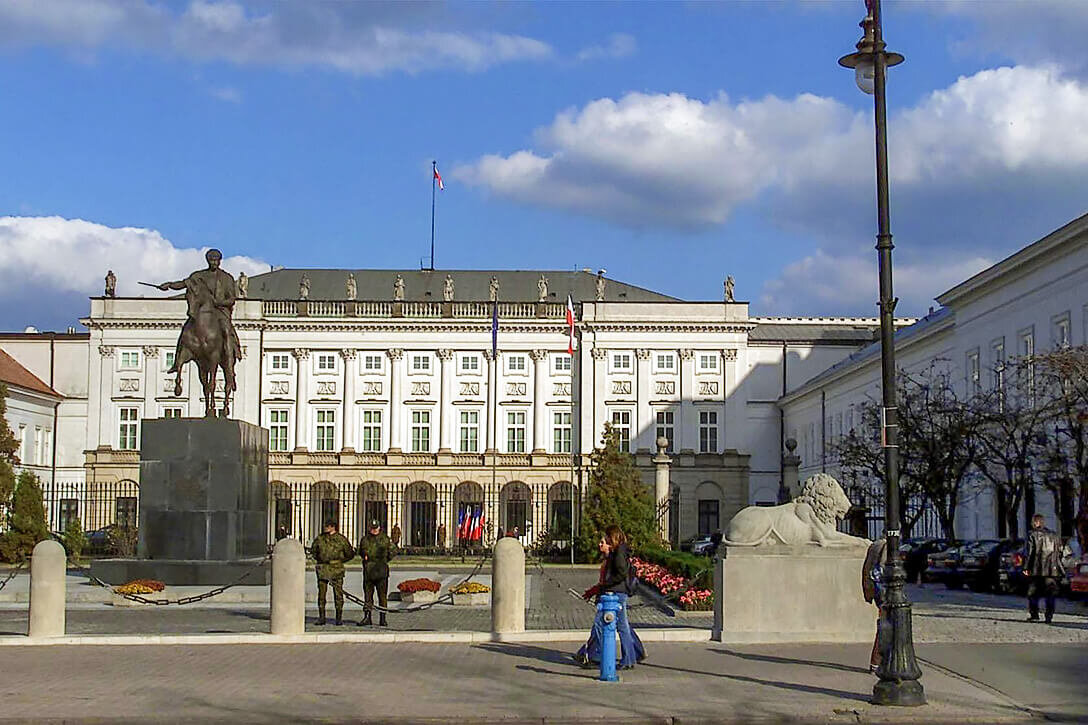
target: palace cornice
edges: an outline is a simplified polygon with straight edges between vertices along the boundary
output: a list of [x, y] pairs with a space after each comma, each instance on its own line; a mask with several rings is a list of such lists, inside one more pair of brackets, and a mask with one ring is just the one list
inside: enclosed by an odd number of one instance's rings
[[691, 333], [727, 333], [746, 334], [757, 326], [752, 324], [736, 323], [701, 323], [693, 324], [653, 322], [649, 323], [628, 322], [608, 324], [595, 323], [585, 326], [585, 329], [598, 332], [668, 332]]
[[[239, 331], [302, 332], [466, 333], [489, 333], [491, 329], [490, 321], [476, 323], [406, 322], [342, 321], [338, 320], [302, 321], [260, 320], [256, 321], [236, 320], [235, 326]], [[755, 328], [755, 324], [731, 322], [727, 323], [665, 323], [655, 322], [592, 323], [578, 324], [585, 331], [631, 333], [722, 333], [745, 334]], [[180, 330], [182, 321], [168, 320], [98, 320], [85, 320], [86, 325], [92, 329], [165, 330]], [[565, 332], [568, 326], [563, 322], [521, 323], [503, 323], [500, 319], [500, 333], [548, 333]]]

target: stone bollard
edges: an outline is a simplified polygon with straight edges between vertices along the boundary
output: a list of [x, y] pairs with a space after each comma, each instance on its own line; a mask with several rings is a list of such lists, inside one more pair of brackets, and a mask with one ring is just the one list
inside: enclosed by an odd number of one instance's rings
[[303, 634], [305, 630], [305, 561], [305, 553], [301, 542], [292, 538], [283, 538], [275, 544], [272, 557], [271, 608], [271, 633], [275, 635], [286, 635]]
[[492, 634], [519, 633], [525, 631], [525, 552], [520, 542], [515, 537], [504, 537], [495, 544], [492, 565]]
[[29, 620], [29, 637], [62, 637], [65, 633], [66, 597], [66, 556], [62, 544], [52, 540], [46, 540], [38, 543], [33, 550], [31, 562], [31, 574]]

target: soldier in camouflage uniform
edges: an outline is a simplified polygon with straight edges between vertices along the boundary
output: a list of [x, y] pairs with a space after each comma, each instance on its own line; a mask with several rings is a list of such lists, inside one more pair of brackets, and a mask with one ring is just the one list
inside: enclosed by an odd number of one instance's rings
[[379, 519], [372, 519], [368, 532], [360, 542], [358, 549], [363, 561], [364, 591], [365, 597], [365, 615], [359, 626], [372, 625], [371, 612], [375, 590], [378, 594], [379, 606], [383, 609], [379, 613], [379, 626], [387, 626], [386, 615], [389, 569], [388, 563], [393, 556], [393, 546], [388, 536], [381, 532]]
[[335, 623], [341, 626], [344, 600], [343, 587], [345, 572], [344, 563], [355, 557], [355, 551], [347, 538], [339, 534], [337, 522], [330, 520], [325, 523], [324, 532], [316, 537], [311, 546], [311, 554], [315, 561], [315, 570], [317, 575], [319, 615], [317, 625], [323, 625], [327, 622], [325, 616], [328, 584], [332, 583], [335, 608]]

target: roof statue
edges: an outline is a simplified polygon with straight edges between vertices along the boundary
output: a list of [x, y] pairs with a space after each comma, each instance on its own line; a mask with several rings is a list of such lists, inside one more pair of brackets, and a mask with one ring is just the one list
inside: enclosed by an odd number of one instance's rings
[[454, 295], [454, 281], [451, 275], [447, 274], [445, 278], [443, 289], [443, 300], [446, 302], [452, 302]]
[[394, 282], [393, 288], [394, 290], [394, 301], [403, 301], [405, 294], [405, 283], [402, 275], [398, 274]]
[[357, 283], [353, 273], [349, 273], [346, 282], [346, 298], [351, 301], [357, 300]]
[[606, 283], [603, 270], [598, 272], [595, 282], [595, 301], [603, 301]]
[[308, 300], [311, 287], [311, 282], [308, 276], [303, 272], [299, 285], [299, 300]]
[[728, 275], [724, 283], [724, 298], [725, 302], [735, 302], [734, 293], [735, 280], [732, 275]]
[[489, 301], [493, 302], [497, 301], [497, 299], [500, 287], [499, 281], [496, 276], [492, 276], [489, 283]]
[[167, 372], [175, 374], [174, 394], [179, 397], [182, 393], [181, 372], [186, 362], [195, 361], [198, 367], [205, 400], [205, 416], [215, 416], [215, 382], [217, 370], [221, 369], [224, 377], [224, 398], [220, 416], [229, 417], [231, 395], [236, 389], [234, 366], [241, 357], [241, 347], [231, 319], [238, 292], [234, 278], [219, 267], [223, 256], [219, 250], [211, 249], [206, 253], [207, 269], [195, 271], [183, 280], [162, 283], [157, 287], [161, 290], [184, 290], [187, 304], [187, 317], [177, 343], [174, 363]]
[[248, 295], [248, 278], [243, 271], [238, 276], [237, 280], [238, 298], [246, 298]]
[[539, 279], [537, 286], [538, 286], [538, 302], [546, 302], [548, 295], [548, 279], [542, 274]]
[[105, 279], [105, 286], [104, 295], [107, 297], [116, 297], [116, 277], [112, 270], [108, 270]]

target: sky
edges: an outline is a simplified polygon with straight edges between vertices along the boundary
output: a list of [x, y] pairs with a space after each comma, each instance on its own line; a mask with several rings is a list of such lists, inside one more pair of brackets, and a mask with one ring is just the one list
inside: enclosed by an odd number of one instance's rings
[[[106, 269], [116, 271], [119, 295], [158, 294], [135, 284], [176, 279], [202, 266], [205, 247], [223, 250], [226, 270], [254, 274], [274, 266], [415, 269], [429, 262], [432, 159], [446, 184], [436, 199], [436, 269], [607, 269], [607, 276], [689, 300], [718, 300], [727, 274], [753, 315], [874, 315], [876, 286], [873, 104], [836, 60], [855, 48], [864, 2], [692, 2], [290, 3], [223, 0], [0, 0], [0, 330], [63, 329], [88, 312], [87, 296], [100, 294]], [[907, 62], [888, 71], [891, 217], [899, 314], [923, 315], [938, 294], [1088, 210], [1088, 3], [1080, 0], [934, 0], [919, 2], [884, 1], [884, 38]]]

